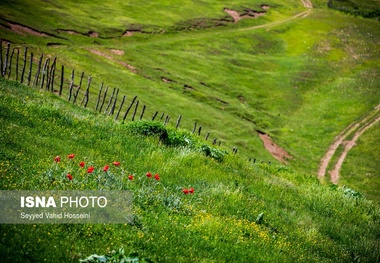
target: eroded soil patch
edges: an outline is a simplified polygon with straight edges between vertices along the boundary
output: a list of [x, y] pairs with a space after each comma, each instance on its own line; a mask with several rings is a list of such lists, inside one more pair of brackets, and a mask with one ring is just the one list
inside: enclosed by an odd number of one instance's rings
[[[245, 18], [256, 18], [258, 17], [266, 14], [266, 11], [255, 11], [251, 9], [245, 9], [244, 13], [242, 14], [241, 15], [238, 11], [227, 8], [225, 8], [224, 11], [232, 17], [235, 23]], [[265, 6], [267, 10], [270, 7], [266, 5], [263, 5], [262, 8]]]
[[269, 135], [261, 132], [258, 132], [259, 136], [263, 142], [265, 148], [270, 152], [272, 156], [278, 160], [283, 163], [287, 163], [287, 160], [291, 159], [292, 157], [286, 150], [280, 147], [280, 146], [273, 142]]
[[135, 73], [137, 73], [137, 71], [135, 67], [125, 62], [114, 59], [112, 56], [105, 54], [97, 50], [91, 49], [87, 49], [87, 50], [96, 55], [103, 57], [116, 63], [126, 68], [132, 72]]

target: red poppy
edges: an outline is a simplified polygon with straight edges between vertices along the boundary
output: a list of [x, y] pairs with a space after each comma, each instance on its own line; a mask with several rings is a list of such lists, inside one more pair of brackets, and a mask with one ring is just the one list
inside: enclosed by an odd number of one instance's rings
[[103, 167], [103, 171], [106, 172], [108, 171], [109, 167], [109, 165], [107, 165]]
[[188, 190], [190, 194], [193, 194], [195, 190], [194, 188], [191, 188]]
[[157, 180], [160, 180], [160, 178], [158, 174], [155, 174], [154, 178]]
[[71, 174], [67, 174], [66, 176], [71, 182], [72, 178], [72, 175]]
[[94, 171], [94, 167], [92, 166], [90, 166], [87, 171], [88, 173], [92, 173]]
[[113, 165], [116, 166], [120, 166], [120, 162], [115, 162], [117, 161], [113, 162]]
[[80, 162], [79, 166], [83, 168], [85, 165], [86, 164], [82, 161], [83, 162]]
[[185, 188], [181, 191], [183, 191], [183, 193], [187, 195], [189, 192], [189, 190]]
[[130, 180], [134, 180], [134, 176], [133, 175], [129, 175], [128, 178]]
[[146, 175], [149, 179], [150, 178], [152, 177], [152, 174], [149, 172], [147, 172]]
[[59, 163], [61, 160], [60, 156], [56, 156], [54, 159], [55, 162]]
[[68, 155], [69, 160], [70, 159], [73, 159], [75, 155], [73, 154], [72, 154]]

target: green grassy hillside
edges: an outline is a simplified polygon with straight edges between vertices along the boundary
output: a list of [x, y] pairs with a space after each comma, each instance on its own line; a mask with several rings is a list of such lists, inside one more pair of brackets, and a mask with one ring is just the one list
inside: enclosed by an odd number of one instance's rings
[[[188, 146], [168, 147], [159, 142], [158, 138], [136, 135], [132, 123], [118, 124], [111, 119], [68, 104], [54, 95], [39, 92], [19, 84], [0, 79], [0, 144], [0, 186], [1, 190], [22, 189], [61, 189], [97, 189], [107, 187], [91, 178], [103, 174], [102, 167], [107, 164], [111, 165], [109, 173], [115, 176], [120, 184], [108, 184], [108, 189], [132, 190], [134, 218], [129, 224], [109, 225], [105, 224], [83, 225], [0, 225], [0, 248], [3, 262], [77, 262], [91, 255], [120, 254], [118, 249], [123, 247], [129, 259], [138, 257], [140, 261], [149, 260], [160, 262], [305, 262], [377, 262], [379, 258], [379, 227], [380, 211], [378, 206], [349, 189], [321, 185], [314, 176], [298, 173], [285, 166], [249, 163], [237, 155], [227, 155], [221, 163]], [[95, 174], [86, 174], [78, 165], [82, 161], [95, 167]], [[144, 176], [148, 171], [159, 174], [160, 181]], [[183, 188], [194, 188], [194, 193], [186, 195], [182, 192]], [[61, 156], [61, 163], [55, 163], [54, 159], [57, 155]], [[111, 166], [115, 160], [121, 163], [119, 167]], [[68, 171], [72, 174], [72, 181], [65, 177]], [[75, 154], [74, 160], [68, 158], [68, 154]], [[134, 180], [129, 180], [127, 175], [134, 175]]]
[[[28, 47], [27, 59], [34, 53], [32, 76], [36, 74], [39, 55], [44, 54], [44, 61], [57, 57], [56, 91], [61, 65], [65, 67], [63, 94], [60, 98], [53, 94], [44, 94], [1, 77], [0, 108], [0, 153], [1, 189], [96, 189], [103, 186], [82, 176], [86, 174], [76, 166], [77, 175], [68, 183], [66, 155], [74, 153], [78, 162], [83, 160], [100, 170], [104, 165], [120, 160], [121, 167], [110, 167], [122, 187], [134, 192], [135, 221], [128, 225], [49, 226], [45, 225], [23, 226], [1, 225], [1, 251], [7, 261], [41, 262], [74, 261], [94, 253], [103, 254], [124, 247], [127, 254], [138, 252], [140, 259], [168, 262], [198, 261], [205, 262], [286, 262], [291, 261], [310, 262], [379, 262], [379, 251], [379, 122], [364, 132], [344, 160], [337, 186], [330, 185], [328, 172], [332, 170], [354, 132], [344, 138], [327, 167], [322, 184], [316, 178], [323, 157], [338, 134], [369, 116], [374, 120], [379, 117], [380, 85], [380, 22], [327, 7], [327, 1], [312, 0], [313, 8], [306, 8], [300, 0], [236, 1], [120, 1], [6, 0], [0, 2], [0, 33], [3, 63], [6, 55], [6, 44], [19, 48], [21, 62], [24, 48]], [[102, 83], [112, 89], [119, 88], [119, 101], [126, 94], [125, 111], [134, 96], [139, 100], [138, 117], [146, 105], [144, 122], [116, 121], [94, 110], [99, 89]], [[67, 102], [71, 71], [75, 71], [74, 86], [79, 84], [80, 74], [84, 72], [83, 88], [91, 75], [90, 99], [87, 110]], [[135, 135], [154, 123], [148, 122], [156, 112], [163, 116], [170, 116], [168, 141]], [[265, 134], [292, 156], [280, 162], [265, 148], [261, 138]], [[377, 12], [375, 0], [357, 1], [339, 1], [364, 12]], [[53, 160], [57, 154], [63, 159], [56, 182], [52, 183], [47, 176], [56, 165]], [[160, 173], [161, 181], [148, 180], [144, 174], [149, 171]], [[195, 123], [203, 128], [201, 136], [190, 135]], [[182, 188], [195, 188], [195, 194], [183, 195]], [[179, 133], [173, 127], [180, 114], [182, 118]], [[15, 80], [15, 62], [9, 78]], [[215, 139], [221, 143], [220, 147], [210, 144]], [[238, 148], [238, 155], [232, 154], [232, 147]], [[128, 174], [134, 174], [135, 181], [128, 180]], [[208, 142], [204, 140], [206, 133], [210, 134]]]

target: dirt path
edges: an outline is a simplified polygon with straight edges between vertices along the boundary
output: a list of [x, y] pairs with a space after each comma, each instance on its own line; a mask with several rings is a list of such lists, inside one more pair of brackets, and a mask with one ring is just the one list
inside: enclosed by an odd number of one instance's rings
[[[380, 121], [380, 104], [371, 111], [360, 121], [355, 122], [351, 124], [335, 137], [334, 142], [330, 146], [321, 161], [318, 173], [318, 177], [320, 178], [325, 176], [327, 168], [331, 160], [337, 149], [341, 145], [345, 147], [334, 167], [333, 170], [329, 171], [331, 183], [337, 184], [339, 179], [339, 173], [343, 163], [348, 153], [355, 145], [358, 138], [368, 129]], [[352, 139], [347, 141], [347, 137], [351, 135], [352, 133], [353, 135]]]

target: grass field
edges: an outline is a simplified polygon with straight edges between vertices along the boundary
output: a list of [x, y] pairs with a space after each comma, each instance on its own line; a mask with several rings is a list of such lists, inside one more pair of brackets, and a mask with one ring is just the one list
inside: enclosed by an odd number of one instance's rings
[[[127, 257], [160, 262], [255, 262], [289, 262], [293, 261], [306, 262], [354, 261], [375, 262], [379, 259], [379, 207], [374, 203], [356, 195], [351, 189], [322, 186], [314, 176], [297, 173], [287, 166], [249, 163], [238, 156], [227, 155], [221, 163], [187, 147], [166, 147], [155, 138], [134, 135], [127, 125], [116, 124], [110, 119], [75, 106], [69, 106], [54, 95], [39, 92], [2, 79], [0, 83], [1, 126], [0, 141], [3, 146], [0, 151], [1, 189], [44, 190], [71, 190], [98, 189], [106, 186], [92, 179], [103, 175], [102, 167], [107, 164], [111, 165], [109, 172], [119, 178], [121, 184], [108, 185], [109, 189], [132, 190], [134, 218], [129, 224], [41, 225], [0, 225], [0, 248], [3, 262], [75, 262], [93, 254], [104, 255], [123, 248]], [[79, 167], [80, 161], [85, 161], [85, 169], [90, 165], [95, 167], [94, 174], [88, 174]], [[147, 170], [160, 175], [160, 181], [145, 176]], [[186, 195], [182, 192], [183, 188], [194, 188], [194, 194]], [[55, 163], [53, 158], [58, 155], [62, 157], [60, 163]], [[120, 167], [111, 166], [113, 161], [120, 161]], [[68, 154], [75, 154], [74, 159], [68, 159]], [[66, 177], [67, 172], [71, 173], [72, 181]], [[130, 174], [136, 178], [132, 181], [127, 178]]]

